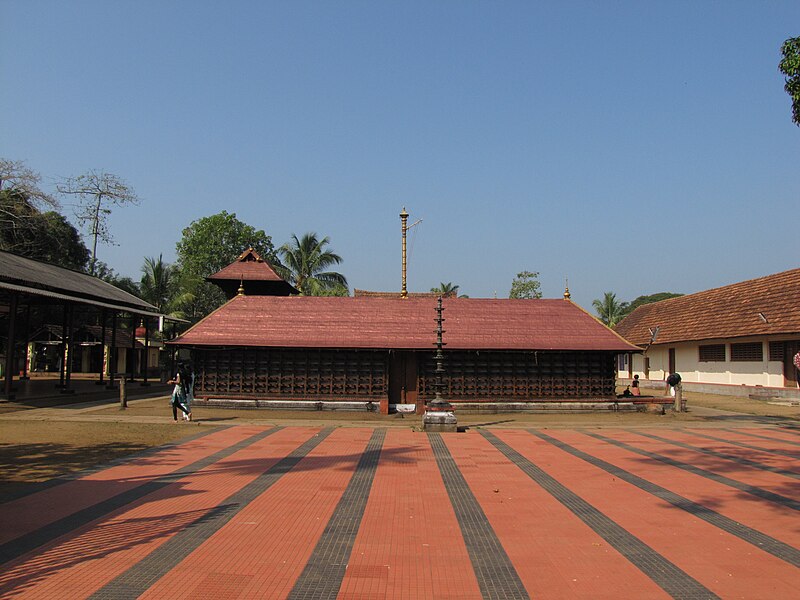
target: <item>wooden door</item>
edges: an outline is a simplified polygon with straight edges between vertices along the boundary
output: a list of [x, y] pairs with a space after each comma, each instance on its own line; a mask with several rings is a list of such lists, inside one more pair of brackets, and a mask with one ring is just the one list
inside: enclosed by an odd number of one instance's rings
[[[388, 404], [413, 404], [419, 409], [418, 402], [418, 390], [417, 381], [418, 377], [416, 352], [407, 351], [396, 351], [391, 353], [389, 361], [389, 393]], [[388, 405], [385, 412], [388, 413]]]
[[799, 374], [797, 368], [794, 364], [793, 359], [796, 353], [800, 351], [800, 341], [786, 341], [784, 347], [784, 386], [792, 388], [798, 387], [798, 376]]
[[668, 353], [668, 359], [669, 367], [668, 365], [669, 373], [671, 374], [676, 372], [676, 352], [674, 348], [669, 348]]

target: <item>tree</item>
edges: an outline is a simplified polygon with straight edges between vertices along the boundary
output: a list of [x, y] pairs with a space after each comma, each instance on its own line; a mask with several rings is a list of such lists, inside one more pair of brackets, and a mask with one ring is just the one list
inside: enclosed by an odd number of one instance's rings
[[638, 297], [630, 303], [626, 303], [626, 306], [623, 312], [622, 318], [625, 317], [638, 307], [643, 305], [652, 303], [671, 298], [682, 296], [684, 294], [667, 292], [658, 293], [649, 295], [643, 295]]
[[615, 293], [610, 292], [606, 292], [602, 300], [596, 298], [593, 302], [593, 306], [597, 312], [598, 316], [603, 323], [610, 327], [616, 325], [624, 316], [627, 303], [617, 301]]
[[538, 280], [539, 272], [522, 271], [518, 273], [512, 282], [509, 298], [516, 299], [537, 299], [541, 298], [542, 294], [540, 290], [540, 283]]
[[345, 297], [349, 296], [349, 288], [345, 285], [336, 284], [332, 287], [328, 288], [320, 288], [315, 291], [314, 295], [318, 296], [337, 297]]
[[431, 292], [439, 295], [444, 298], [451, 297], [459, 297], [459, 285], [455, 285], [451, 282], [443, 283], [445, 282], [440, 282], [439, 286], [431, 288]]
[[85, 246], [78, 231], [60, 214], [54, 211], [41, 212], [32, 202], [26, 191], [19, 189], [0, 190], [0, 249], [20, 255], [71, 269], [80, 270], [85, 269], [89, 256], [89, 251]]
[[98, 240], [107, 244], [113, 244], [113, 238], [108, 227], [108, 215], [112, 212], [109, 206], [121, 206], [127, 204], [139, 204], [139, 199], [134, 191], [129, 185], [116, 175], [100, 171], [93, 170], [74, 178], [68, 178], [57, 186], [58, 191], [63, 194], [79, 197], [75, 213], [81, 227], [89, 226], [89, 230], [92, 240], [92, 246], [89, 273], [94, 275], [97, 260], [96, 253]]
[[782, 59], [779, 64], [779, 69], [786, 76], [785, 85], [785, 90], [790, 96], [792, 100], [792, 119], [795, 124], [800, 126], [800, 37], [788, 38], [783, 44], [781, 49]]
[[348, 286], [346, 278], [338, 272], [326, 271], [329, 267], [342, 262], [342, 257], [325, 248], [331, 242], [327, 236], [320, 240], [315, 232], [308, 232], [300, 240], [294, 233], [291, 240], [279, 248], [280, 254], [284, 261], [283, 274], [303, 295], [328, 295], [322, 293], [335, 288]]
[[131, 278], [127, 276], [120, 276], [110, 267], [103, 261], [97, 260], [95, 264], [95, 277], [107, 282], [122, 290], [127, 292], [137, 297], [141, 297], [141, 291], [138, 284]]
[[24, 196], [29, 204], [35, 208], [44, 208], [55, 209], [59, 207], [57, 200], [51, 195], [43, 191], [39, 186], [41, 179], [41, 175], [27, 167], [23, 161], [16, 161], [0, 158], [0, 191], [9, 190], [16, 190]]
[[245, 250], [251, 247], [277, 270], [280, 270], [281, 264], [274, 250], [272, 239], [263, 230], [259, 230], [241, 221], [233, 214], [223, 212], [196, 220], [183, 230], [181, 239], [176, 246], [178, 258], [177, 267], [177, 294], [181, 297], [180, 308], [186, 318], [193, 319], [201, 318], [225, 302], [225, 295], [215, 286], [204, 281], [205, 278], [233, 262]]
[[174, 266], [164, 262], [161, 254], [157, 259], [146, 256], [142, 269], [143, 274], [139, 286], [142, 299], [157, 307], [160, 312], [169, 312], [171, 302], [175, 293], [175, 287]]

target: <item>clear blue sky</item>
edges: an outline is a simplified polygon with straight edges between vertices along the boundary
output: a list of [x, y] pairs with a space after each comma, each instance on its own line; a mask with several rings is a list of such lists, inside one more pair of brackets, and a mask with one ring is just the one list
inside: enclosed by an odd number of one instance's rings
[[380, 290], [400, 289], [400, 208], [423, 220], [410, 237], [409, 289], [419, 292], [449, 280], [473, 297], [506, 296], [516, 271], [539, 271], [544, 297], [561, 297], [566, 275], [575, 300], [587, 308], [607, 290], [624, 300], [659, 291], [693, 292], [800, 266], [800, 129], [791, 122], [790, 102], [777, 67], [781, 42], [800, 33], [800, 1], [531, 2], [402, 1], [268, 2], [0, 0], [0, 157], [26, 161], [52, 187], [54, 179], [100, 168], [125, 178], [142, 198], [141, 206], [116, 209], [110, 224], [119, 246], [99, 248], [99, 257], [120, 273], [138, 278], [144, 257], [161, 254], [172, 262], [182, 229], [196, 219], [226, 210], [271, 235], [276, 246], [309, 230], [329, 236], [352, 287]]

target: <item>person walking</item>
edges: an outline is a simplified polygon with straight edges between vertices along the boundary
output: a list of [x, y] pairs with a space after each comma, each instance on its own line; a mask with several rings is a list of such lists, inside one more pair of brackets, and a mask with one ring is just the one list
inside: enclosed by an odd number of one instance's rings
[[170, 402], [172, 408], [173, 418], [176, 423], [178, 421], [177, 414], [178, 410], [180, 409], [187, 421], [192, 421], [191, 411], [187, 406], [187, 401], [190, 397], [191, 391], [191, 376], [186, 368], [184, 364], [179, 364], [175, 378], [166, 383], [175, 385]]

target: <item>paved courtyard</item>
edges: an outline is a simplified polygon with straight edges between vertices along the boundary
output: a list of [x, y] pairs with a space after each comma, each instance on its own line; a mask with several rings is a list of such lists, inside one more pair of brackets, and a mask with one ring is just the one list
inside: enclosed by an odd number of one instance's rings
[[199, 428], [193, 437], [82, 473], [77, 479], [50, 481], [0, 507], [0, 598], [437, 598], [753, 598], [800, 599], [800, 431], [786, 427], [753, 425], [733, 428], [475, 429], [460, 434], [425, 434], [405, 428], [235, 425]]

